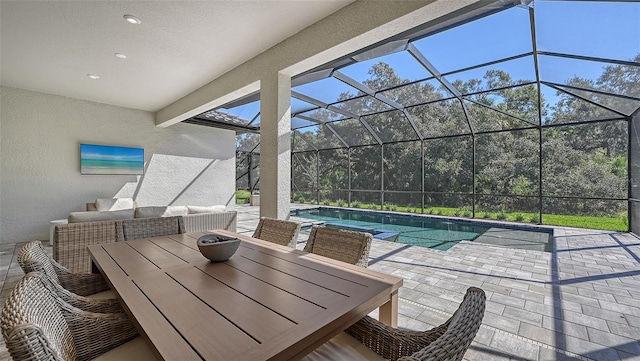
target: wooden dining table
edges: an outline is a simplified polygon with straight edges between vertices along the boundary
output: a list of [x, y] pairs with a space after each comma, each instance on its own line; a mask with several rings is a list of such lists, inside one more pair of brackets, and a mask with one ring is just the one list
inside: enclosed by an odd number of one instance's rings
[[[301, 358], [379, 307], [379, 320], [397, 327], [398, 307], [398, 292], [403, 279], [328, 258], [223, 230], [206, 232], [188, 233], [88, 246], [94, 266], [102, 273], [142, 335], [159, 358], [168, 360], [293, 360]], [[241, 239], [241, 243], [234, 255], [225, 262], [211, 262], [199, 253], [196, 239], [206, 233], [213, 233]]]

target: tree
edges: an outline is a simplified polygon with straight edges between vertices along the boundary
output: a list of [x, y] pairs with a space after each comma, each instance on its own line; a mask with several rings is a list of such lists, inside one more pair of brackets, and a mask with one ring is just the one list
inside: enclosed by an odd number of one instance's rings
[[[444, 192], [463, 195], [475, 191], [481, 195], [479, 207], [493, 210], [530, 211], [536, 210], [540, 187], [540, 163], [542, 159], [543, 196], [571, 196], [617, 198], [625, 197], [627, 184], [627, 135], [626, 120], [575, 125], [570, 122], [602, 119], [612, 112], [563, 92], [555, 103], [549, 104], [545, 98], [538, 99], [538, 90], [535, 84], [513, 79], [504, 71], [489, 69], [482, 78], [454, 82], [453, 86], [463, 95], [462, 99], [455, 98], [445, 87], [436, 88], [431, 82], [410, 83], [398, 76], [388, 64], [378, 63], [371, 68], [364, 84], [373, 89], [389, 89], [379, 94], [406, 106], [406, 112], [399, 111], [375, 98], [363, 94], [343, 93], [335, 105], [343, 114], [323, 109], [316, 110], [311, 116], [327, 124], [308, 128], [301, 136], [320, 150], [314, 159], [309, 153], [295, 162], [296, 182], [312, 189], [314, 183], [312, 167], [303, 167], [302, 162], [320, 161], [317, 187], [325, 191], [327, 196], [336, 196], [335, 190], [347, 188], [346, 178], [350, 169], [353, 190], [377, 191], [419, 191], [422, 185], [420, 155], [424, 148], [425, 191], [434, 202], [447, 203], [446, 197], [438, 195]], [[637, 96], [640, 68], [627, 65], [614, 65], [606, 68], [596, 81], [574, 78], [567, 81], [570, 85], [633, 96]], [[545, 198], [545, 210], [558, 213], [612, 214], [621, 210], [608, 201], [592, 201]], [[610, 97], [591, 92], [588, 99], [597, 104], [607, 101], [605, 105], [617, 109], [634, 104], [632, 100], [619, 98], [613, 104]], [[375, 202], [377, 193], [367, 192], [360, 196]], [[541, 115], [546, 121], [540, 139], [539, 130]], [[366, 126], [384, 143], [381, 148]], [[344, 114], [360, 114], [360, 119], [348, 119]], [[384, 185], [381, 185], [381, 163], [384, 168]], [[475, 185], [472, 171], [475, 162]]]

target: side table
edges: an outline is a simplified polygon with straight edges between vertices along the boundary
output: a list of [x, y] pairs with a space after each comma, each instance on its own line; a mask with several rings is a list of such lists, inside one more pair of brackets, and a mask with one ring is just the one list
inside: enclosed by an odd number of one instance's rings
[[59, 220], [54, 220], [50, 221], [50, 232], [49, 245], [52, 246], [54, 245], [54, 233], [55, 225], [58, 224], [66, 224], [68, 223], [68, 219], [57, 219]]

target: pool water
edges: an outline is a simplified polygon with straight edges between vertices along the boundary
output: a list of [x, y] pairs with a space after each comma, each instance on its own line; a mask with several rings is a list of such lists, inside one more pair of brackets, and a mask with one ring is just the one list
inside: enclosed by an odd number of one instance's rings
[[[374, 238], [381, 238], [395, 241], [399, 243], [441, 250], [447, 250], [461, 241], [473, 241], [485, 234], [496, 234], [496, 230], [500, 231], [499, 240], [504, 245], [512, 245], [516, 243], [524, 243], [529, 246], [537, 238], [546, 242], [550, 240], [548, 232], [541, 236], [539, 232], [528, 240], [522, 237], [527, 238], [527, 233], [534, 233], [529, 230], [525, 231], [505, 228], [491, 224], [484, 224], [468, 221], [461, 221], [433, 218], [423, 216], [403, 215], [390, 213], [327, 208], [293, 210], [291, 213], [292, 216], [318, 221], [324, 221], [328, 226], [356, 230], [369, 231], [374, 234]], [[387, 232], [385, 236], [397, 231], [397, 236], [388, 238], [375, 236], [375, 233]], [[487, 239], [489, 243], [497, 244], [494, 236], [484, 236], [483, 240]], [[514, 235], [517, 234], [519, 239], [508, 239], [510, 233]], [[546, 250], [547, 245], [543, 245], [542, 250]], [[505, 243], [505, 234], [507, 238]]]

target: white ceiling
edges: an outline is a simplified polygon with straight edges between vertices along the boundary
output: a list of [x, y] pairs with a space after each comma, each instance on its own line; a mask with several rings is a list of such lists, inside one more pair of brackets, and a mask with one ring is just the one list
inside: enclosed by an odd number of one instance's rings
[[[348, 4], [354, 0], [319, 0], [255, 1], [233, 0], [187, 1], [12, 1], [0, 0], [0, 81], [2, 85], [149, 111], [156, 111], [197, 89], [233, 68]], [[128, 24], [122, 17], [126, 14], [136, 15], [143, 22], [139, 25]], [[126, 54], [124, 61], [113, 56], [116, 52]], [[97, 74], [101, 79], [91, 80], [86, 74]]]

